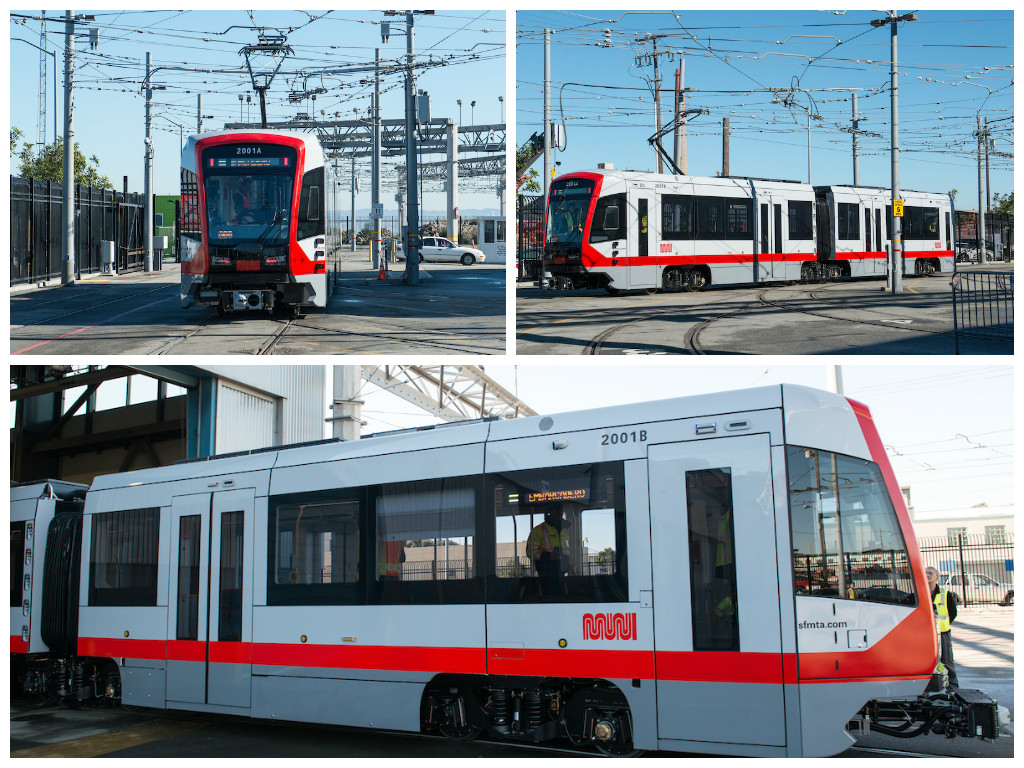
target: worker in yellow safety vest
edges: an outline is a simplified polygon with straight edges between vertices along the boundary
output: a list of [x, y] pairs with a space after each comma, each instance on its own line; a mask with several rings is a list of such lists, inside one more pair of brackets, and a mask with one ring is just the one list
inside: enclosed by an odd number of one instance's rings
[[931, 595], [936, 626], [940, 642], [940, 668], [944, 668], [948, 675], [948, 686], [957, 689], [958, 683], [954, 661], [951, 637], [951, 625], [957, 614], [957, 597], [947, 589], [938, 585], [939, 573], [934, 567], [927, 567], [925, 573]]
[[551, 591], [557, 588], [557, 582], [563, 571], [563, 558], [567, 556], [569, 547], [569, 535], [565, 529], [560, 506], [556, 505], [545, 510], [544, 520], [531, 531], [527, 543], [527, 554], [537, 574], [541, 578], [542, 590], [546, 588]]

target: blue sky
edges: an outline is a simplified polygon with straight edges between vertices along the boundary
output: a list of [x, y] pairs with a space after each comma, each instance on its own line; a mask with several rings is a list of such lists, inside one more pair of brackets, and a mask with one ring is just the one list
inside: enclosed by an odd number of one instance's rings
[[[96, 20], [85, 25], [77, 44], [75, 135], [84, 154], [99, 156], [101, 170], [119, 190], [126, 174], [132, 191], [142, 191], [145, 101], [140, 94], [147, 50], [153, 53], [154, 67], [181, 67], [197, 71], [163, 70], [155, 74], [154, 83], [168, 86], [155, 94], [155, 185], [157, 194], [177, 194], [179, 183], [180, 137], [195, 130], [198, 92], [203, 94], [204, 130], [214, 130], [240, 118], [239, 94], [252, 95], [252, 104], [241, 102], [241, 114], [259, 120], [259, 105], [239, 50], [258, 41], [253, 26], [283, 29], [295, 55], [285, 62], [268, 95], [268, 119], [285, 120], [300, 112], [323, 112], [345, 121], [367, 116], [373, 84], [361, 83], [368, 75], [316, 77], [305, 80], [305, 88], [326, 87], [314, 105], [310, 99], [289, 103], [289, 94], [304, 91], [303, 78], [294, 76], [330, 66], [372, 64], [376, 46], [385, 60], [406, 54], [405, 22], [393, 17], [389, 44], [381, 44], [379, 22], [387, 19], [382, 11], [252, 11], [180, 11], [116, 10], [75, 12], [96, 15]], [[466, 9], [416, 17], [415, 45], [418, 56], [448, 59], [452, 64], [419, 73], [416, 87], [430, 92], [432, 117], [460, 117], [457, 99], [462, 99], [462, 124], [501, 123], [505, 85], [506, 12]], [[15, 39], [40, 44], [40, 22], [18, 14], [38, 15], [40, 11], [10, 12], [10, 123], [24, 131], [26, 140], [36, 141], [38, 120], [39, 50]], [[460, 208], [497, 208], [495, 178], [460, 183]], [[47, 50], [58, 50], [58, 134], [63, 130], [63, 22], [47, 22]], [[384, 119], [404, 119], [403, 80], [395, 74], [384, 81], [382, 103]], [[53, 140], [53, 64], [47, 55], [47, 143]], [[369, 159], [356, 167], [364, 179], [356, 207], [369, 207]], [[445, 196], [439, 185], [436, 191], [425, 190], [425, 209], [443, 209]], [[396, 182], [385, 177], [384, 207], [392, 208]], [[99, 27], [99, 47], [89, 50], [86, 27]], [[350, 190], [350, 174], [342, 173], [343, 190]], [[63, 18], [63, 11], [49, 11], [48, 18]], [[442, 156], [429, 156], [425, 161], [444, 160]]]
[[[862, 185], [890, 186], [890, 27], [874, 28], [868, 22], [886, 15], [877, 11], [754, 11], [744, 10], [625, 12], [620, 10], [520, 11], [517, 15], [516, 122], [519, 142], [542, 128], [543, 28], [555, 29], [551, 49], [552, 117], [567, 124], [568, 147], [554, 156], [562, 172], [596, 167], [597, 162], [613, 162], [617, 168], [655, 170], [656, 156], [646, 141], [655, 131], [651, 64], [637, 65], [637, 55], [651, 52], [651, 44], [636, 42], [646, 34], [669, 35], [658, 42], [659, 51], [678, 50], [685, 61], [686, 107], [709, 109], [710, 113], [693, 118], [688, 134], [689, 173], [713, 177], [722, 167], [722, 117], [730, 117], [730, 174], [807, 181], [807, 108], [822, 117], [811, 128], [812, 181], [816, 184], [853, 183], [851, 135], [852, 93], [857, 92], [860, 129], [874, 133], [860, 139], [860, 173]], [[1013, 153], [1013, 11], [917, 11], [918, 20], [900, 24], [898, 34], [900, 155], [900, 181], [902, 188], [944, 192], [958, 188], [957, 208], [977, 210], [978, 184], [975, 131], [977, 114], [988, 117], [997, 152]], [[674, 71], [681, 55], [662, 57], [662, 125], [673, 110]], [[1013, 186], [1012, 159], [990, 157], [992, 192], [1010, 193]]]
[[[1013, 504], [1013, 369], [1008, 366], [863, 364], [842, 366], [845, 394], [869, 406], [900, 484], [911, 486], [912, 502], [919, 513], [966, 509], [982, 503], [991, 508]], [[830, 388], [826, 365], [752, 365], [747, 361], [709, 365], [660, 364], [656, 361], [633, 360], [629, 365], [581, 364], [558, 366], [525, 364], [517, 366], [485, 365], [485, 372], [540, 413], [554, 413], [674, 397], [786, 383], [792, 383], [824, 389]], [[433, 422], [431, 418], [405, 402], [364, 383], [366, 432], [382, 431]]]

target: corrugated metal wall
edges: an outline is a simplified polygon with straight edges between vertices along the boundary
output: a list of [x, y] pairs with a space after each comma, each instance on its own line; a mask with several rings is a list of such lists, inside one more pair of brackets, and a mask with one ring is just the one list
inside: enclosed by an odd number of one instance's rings
[[215, 441], [215, 453], [220, 454], [269, 447], [279, 443], [275, 438], [278, 431], [278, 421], [279, 403], [276, 399], [221, 381], [218, 386], [216, 405], [217, 411]]
[[317, 440], [324, 438], [325, 400], [325, 370], [323, 366], [301, 366], [275, 365], [271, 366], [201, 366], [222, 378], [218, 384], [216, 431], [216, 453], [220, 453]]

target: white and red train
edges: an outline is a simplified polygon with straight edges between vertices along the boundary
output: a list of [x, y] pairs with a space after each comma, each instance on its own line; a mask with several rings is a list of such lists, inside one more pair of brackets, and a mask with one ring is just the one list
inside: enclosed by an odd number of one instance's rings
[[[800, 183], [736, 177], [708, 178], [601, 169], [564, 174], [553, 181], [548, 192], [541, 285], [553, 288], [604, 288], [613, 294], [619, 290], [699, 290], [706, 286], [742, 285], [856, 277], [885, 277], [887, 270], [891, 202], [889, 190], [847, 186], [812, 186]], [[905, 212], [902, 220], [903, 274], [923, 275], [953, 271], [955, 251], [952, 204], [949, 195], [902, 191]]]
[[[12, 565], [24, 563], [24, 574], [12, 582], [12, 658], [15, 681], [50, 697], [446, 735], [591, 745], [613, 755], [646, 749], [761, 756], [816, 756], [840, 753], [852, 744], [851, 722], [905, 736], [920, 731], [995, 738], [995, 703], [978, 692], [925, 693], [937, 664], [937, 641], [922, 562], [900, 490], [867, 407], [836, 395], [787, 385], [541, 417], [483, 422], [261, 451], [96, 478], [81, 508], [58, 517], [79, 522], [80, 557], [41, 535], [57, 502], [52, 486], [12, 489]], [[56, 613], [71, 647], [54, 654], [34, 638]]]
[[327, 225], [332, 219], [331, 170], [316, 136], [276, 130], [250, 129], [213, 132], [189, 137], [182, 153], [180, 235], [182, 307], [199, 304], [217, 307], [220, 312], [236, 310], [272, 310], [283, 303], [297, 312], [306, 307], [326, 307], [329, 289], [328, 260], [335, 246], [336, 233]]

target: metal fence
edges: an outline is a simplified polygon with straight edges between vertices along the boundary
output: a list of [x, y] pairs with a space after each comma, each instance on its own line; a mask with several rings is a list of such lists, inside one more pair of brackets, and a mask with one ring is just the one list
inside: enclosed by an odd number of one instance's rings
[[952, 534], [945, 537], [934, 537], [918, 539], [925, 565], [934, 567], [940, 572], [940, 583], [956, 594], [961, 604], [1013, 604], [1013, 534], [1000, 532], [996, 537], [989, 537], [983, 534]]
[[517, 195], [517, 247], [518, 275], [519, 279], [528, 280], [539, 277], [541, 270], [541, 259], [543, 242], [544, 196]]
[[1012, 342], [1014, 337], [1013, 296], [1014, 281], [1012, 272], [954, 271], [951, 282], [953, 302], [955, 348], [958, 355], [960, 337], [991, 339]]
[[[984, 222], [985, 226], [986, 255], [988, 260], [1006, 262], [1013, 261], [1014, 241], [1013, 214], [986, 213]], [[978, 262], [979, 240], [978, 215], [976, 211], [956, 211], [955, 217], [956, 239], [957, 246], [956, 257], [957, 262]]]
[[[60, 277], [63, 251], [63, 189], [61, 184], [11, 176], [10, 222], [11, 240], [11, 285]], [[101, 242], [106, 240], [115, 242], [116, 269], [121, 272], [144, 268], [144, 199], [142, 194], [117, 192], [75, 185], [75, 245], [76, 277], [101, 271]]]

